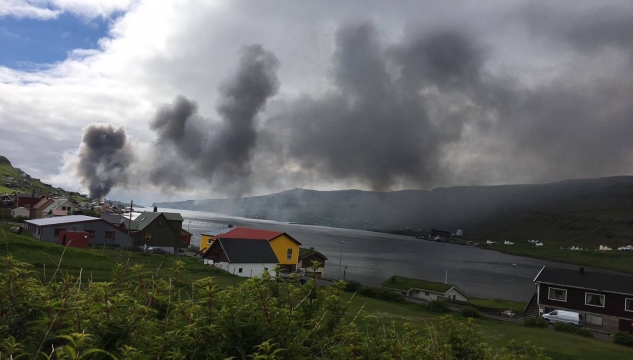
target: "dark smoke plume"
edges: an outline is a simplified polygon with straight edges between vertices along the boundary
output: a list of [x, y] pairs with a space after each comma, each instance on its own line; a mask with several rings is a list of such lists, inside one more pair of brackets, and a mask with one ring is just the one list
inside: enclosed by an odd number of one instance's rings
[[197, 104], [181, 96], [177, 97], [173, 103], [160, 109], [150, 126], [158, 136], [155, 147], [160, 150], [161, 161], [151, 171], [152, 181], [158, 185], [178, 186], [186, 184], [190, 179], [201, 179], [215, 185], [240, 193], [249, 189], [250, 162], [257, 141], [256, 118], [268, 99], [276, 94], [279, 85], [276, 75], [279, 63], [275, 56], [258, 45], [244, 47], [237, 72], [234, 77], [220, 87], [220, 98], [217, 108], [222, 120], [218, 123], [197, 115]]
[[114, 186], [127, 183], [127, 172], [129, 165], [133, 162], [135, 157], [124, 128], [116, 128], [108, 124], [91, 124], [85, 128], [81, 146], [79, 150], [79, 161], [77, 170], [83, 184], [89, 188], [91, 198], [100, 199], [106, 196]]

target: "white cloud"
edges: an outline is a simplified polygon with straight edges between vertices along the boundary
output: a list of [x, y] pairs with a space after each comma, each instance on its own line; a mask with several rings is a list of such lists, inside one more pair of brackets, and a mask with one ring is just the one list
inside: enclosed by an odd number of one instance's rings
[[0, 17], [5, 16], [10, 16], [18, 18], [30, 18], [43, 20], [54, 19], [58, 17], [61, 13], [66, 12], [87, 18], [104, 17], [109, 17], [113, 12], [125, 11], [131, 8], [136, 0], [3, 0], [0, 4]]

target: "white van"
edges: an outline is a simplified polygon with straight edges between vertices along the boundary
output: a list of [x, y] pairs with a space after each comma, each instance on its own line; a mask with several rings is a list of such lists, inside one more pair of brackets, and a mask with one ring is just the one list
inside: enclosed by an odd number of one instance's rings
[[584, 325], [584, 319], [583, 315], [579, 313], [561, 310], [555, 310], [542, 316], [543, 319], [547, 320], [551, 323], [561, 322], [570, 323], [577, 326], [581, 326]]

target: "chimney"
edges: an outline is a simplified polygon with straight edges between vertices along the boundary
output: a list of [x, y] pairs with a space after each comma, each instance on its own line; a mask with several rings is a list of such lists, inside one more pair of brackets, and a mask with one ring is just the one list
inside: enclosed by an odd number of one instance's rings
[[579, 270], [579, 271], [582, 275], [583, 273], [584, 275], [585, 269], [584, 267], [580, 267]]
[[153, 212], [157, 212], [157, 207], [154, 207], [153, 210]]

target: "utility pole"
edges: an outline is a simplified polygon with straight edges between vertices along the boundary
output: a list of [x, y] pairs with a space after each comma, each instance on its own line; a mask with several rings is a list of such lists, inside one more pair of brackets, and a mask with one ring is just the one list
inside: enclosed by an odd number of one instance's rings
[[338, 278], [340, 281], [341, 277], [341, 271], [342, 259], [343, 247], [344, 241], [341, 241], [341, 248], [339, 262], [339, 271]]
[[132, 220], [132, 216], [133, 200], [131, 200], [129, 214], [129, 222], [127, 228], [127, 232], [129, 240], [128, 241], [132, 243], [130, 244], [129, 244], [128, 248], [131, 249], [133, 245], [133, 241], [130, 236], [130, 229]]
[[514, 278], [514, 269], [516, 265], [516, 264], [513, 263], [512, 265], [512, 269], [511, 286], [511, 306], [510, 313], [511, 319], [513, 316], [513, 296]]

